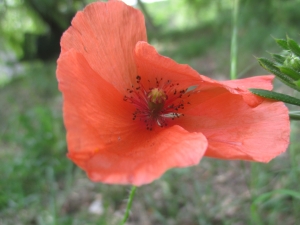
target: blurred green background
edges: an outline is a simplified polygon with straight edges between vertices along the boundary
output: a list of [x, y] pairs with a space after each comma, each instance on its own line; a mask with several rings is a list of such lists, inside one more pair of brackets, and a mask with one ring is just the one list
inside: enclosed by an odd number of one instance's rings
[[[74, 14], [92, 0], [0, 0], [0, 191], [0, 225], [67, 225], [118, 224], [123, 215], [129, 190], [129, 186], [113, 186], [91, 183], [82, 171], [66, 158], [65, 132], [62, 120], [62, 98], [58, 90], [55, 76], [56, 62], [60, 50], [59, 41], [63, 31], [67, 29]], [[287, 152], [268, 164], [263, 164], [233, 161], [223, 161], [205, 158], [197, 167], [170, 170], [160, 179], [149, 185], [138, 188], [133, 204], [132, 215], [128, 223], [132, 225], [205, 225], [282, 224], [289, 225], [300, 224], [300, 164], [299, 123], [292, 123], [292, 144]], [[232, 7], [232, 0], [170, 0], [150, 3], [137, 2], [136, 7], [140, 8], [146, 17], [149, 41], [160, 53], [168, 56], [181, 63], [188, 63], [200, 73], [219, 80], [229, 79], [230, 67], [230, 50]], [[288, 34], [299, 42], [300, 0], [240, 0], [238, 19], [238, 77], [245, 77], [267, 73], [258, 66], [254, 56], [268, 56], [267, 51], [276, 52], [280, 51], [271, 37], [284, 38]], [[293, 94], [291, 90], [286, 90], [279, 82], [275, 82], [275, 89]]]

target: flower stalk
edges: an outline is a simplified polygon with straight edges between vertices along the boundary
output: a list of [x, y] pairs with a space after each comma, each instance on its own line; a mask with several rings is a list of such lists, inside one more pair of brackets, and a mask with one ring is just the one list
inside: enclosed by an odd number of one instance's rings
[[131, 190], [129, 194], [129, 198], [127, 204], [126, 210], [122, 221], [121, 221], [120, 225], [124, 225], [126, 222], [129, 216], [131, 207], [132, 205], [133, 200], [136, 190], [136, 186], [132, 186]]

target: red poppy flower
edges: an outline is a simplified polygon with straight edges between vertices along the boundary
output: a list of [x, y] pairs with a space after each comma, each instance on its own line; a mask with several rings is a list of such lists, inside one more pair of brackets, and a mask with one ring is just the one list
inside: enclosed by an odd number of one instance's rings
[[251, 94], [246, 88], [258, 88], [271, 89], [273, 76], [263, 76], [231, 81], [218, 82], [199, 74], [187, 65], [178, 64], [171, 59], [158, 54], [152, 46], [147, 43], [144, 18], [141, 12], [118, 1], [110, 1], [106, 3], [98, 2], [90, 4], [82, 11], [77, 13], [70, 28], [64, 33], [61, 42], [61, 53], [58, 60], [57, 75], [60, 90], [63, 94], [64, 102], [63, 108], [65, 125], [67, 130], [68, 157], [84, 170], [92, 181], [116, 184], [132, 184], [137, 186], [149, 183], [158, 178], [167, 170], [174, 167], [185, 167], [198, 164], [203, 155], [223, 159], [237, 159], [263, 162], [267, 162], [286, 150], [289, 142], [289, 124], [288, 111], [283, 103], [267, 100]]

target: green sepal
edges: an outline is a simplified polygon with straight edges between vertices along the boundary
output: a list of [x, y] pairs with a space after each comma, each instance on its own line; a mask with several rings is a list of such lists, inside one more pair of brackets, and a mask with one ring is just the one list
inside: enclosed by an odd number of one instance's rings
[[286, 40], [282, 39], [278, 39], [274, 38], [274, 39], [279, 46], [286, 50], [290, 50], [288, 44]]
[[275, 92], [261, 89], [249, 89], [252, 93], [265, 98], [281, 101], [290, 104], [300, 106], [300, 99], [294, 98], [296, 97], [291, 97], [291, 96]]
[[287, 75], [293, 79], [295, 80], [299, 80], [300, 78], [300, 73], [289, 67], [283, 66], [279, 66], [281, 67], [278, 67], [281, 72]]
[[270, 53], [271, 56], [275, 62], [281, 65], [283, 65], [286, 59], [285, 57], [278, 54], [276, 54]]
[[298, 44], [292, 39], [291, 40], [288, 36], [287, 38], [287, 43], [289, 48], [296, 56], [300, 57], [300, 48]]

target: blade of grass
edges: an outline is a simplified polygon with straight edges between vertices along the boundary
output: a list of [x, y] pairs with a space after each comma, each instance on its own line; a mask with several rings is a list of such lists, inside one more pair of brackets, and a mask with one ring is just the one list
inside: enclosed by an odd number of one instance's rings
[[262, 194], [255, 199], [252, 203], [250, 208], [251, 212], [251, 216], [254, 223], [255, 224], [263, 224], [263, 221], [261, 217], [258, 212], [259, 207], [263, 207], [266, 202], [271, 199], [273, 199], [277, 197], [279, 202], [281, 200], [280, 198], [287, 196], [297, 200], [300, 200], [300, 192], [294, 191], [295, 190], [283, 189], [280, 189], [272, 191]]
[[238, 16], [239, 0], [233, 0], [233, 4], [232, 19], [232, 24], [233, 26], [231, 38], [231, 64], [230, 75], [230, 79], [232, 80], [237, 78], [237, 74], [236, 70], [237, 64], [237, 41], [238, 23]]

